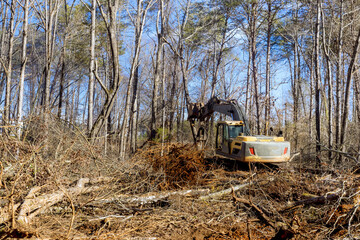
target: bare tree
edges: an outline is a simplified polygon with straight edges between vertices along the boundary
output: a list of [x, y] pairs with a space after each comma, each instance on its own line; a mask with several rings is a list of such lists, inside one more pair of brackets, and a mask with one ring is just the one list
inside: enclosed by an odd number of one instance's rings
[[343, 0], [340, 0], [339, 13], [339, 21], [338, 40], [337, 38], [338, 44], [337, 51], [336, 72], [336, 97], [335, 118], [335, 139], [336, 147], [339, 148], [340, 142], [340, 133], [341, 127], [340, 129], [341, 115], [341, 105], [342, 101], [341, 90], [342, 86], [341, 82], [342, 76], [342, 65], [343, 59], [342, 61], [343, 47]]
[[67, 39], [68, 31], [69, 21], [71, 14], [68, 13], [68, 7], [67, 0], [64, 0], [64, 7], [65, 23], [63, 37], [63, 45], [61, 51], [61, 61], [60, 80], [59, 98], [58, 109], [58, 117], [61, 118], [62, 114], [63, 101], [64, 89], [66, 82], [65, 78], [66, 64], [67, 63], [66, 59], [67, 43]]
[[315, 53], [315, 104], [316, 132], [316, 160], [318, 164], [320, 164], [321, 138], [321, 129], [320, 102], [320, 97], [321, 85], [319, 60], [320, 50], [320, 31], [321, 9], [321, 0], [317, 0], [316, 15], [315, 37], [314, 39]]
[[51, 65], [53, 61], [55, 38], [57, 24], [58, 18], [58, 14], [60, 5], [59, 0], [45, 0], [45, 17], [39, 9], [38, 13], [43, 22], [45, 30], [45, 57], [44, 80], [45, 78], [44, 87], [44, 93], [43, 106], [44, 106], [43, 110], [45, 114], [45, 120], [47, 123], [47, 116], [50, 110], [50, 98], [51, 76]]
[[[1, 3], [0, 1], [1, 6], [0, 11], [2, 22], [0, 44], [0, 59], [2, 59], [2, 61], [5, 57], [5, 55], [6, 27], [8, 11], [8, 4], [3, 1]], [[2, 96], [4, 91], [6, 74], [6, 68], [3, 63], [1, 66], [2, 70], [0, 76], [1, 77], [0, 81], [0, 96]], [[4, 116], [2, 120], [4, 121]]]
[[18, 104], [17, 121], [17, 125], [21, 125], [18, 128], [18, 138], [20, 139], [21, 135], [21, 131], [22, 121], [23, 112], [22, 107], [23, 109], [24, 89], [24, 85], [25, 73], [27, 61], [27, 49], [28, 29], [29, 7], [29, 0], [25, 0], [25, 2], [23, 6], [24, 17], [23, 18], [23, 33], [22, 31], [23, 37], [22, 41], [21, 62], [21, 70], [19, 84]]
[[270, 110], [270, 81], [271, 69], [270, 65], [271, 47], [271, 39], [273, 28], [273, 22], [276, 15], [276, 10], [274, 14], [274, 11], [272, 1], [267, 0], [267, 5], [267, 20], [266, 41], [266, 79], [265, 100], [265, 134], [267, 135], [269, 134], [269, 130]]
[[345, 151], [346, 130], [347, 130], [349, 111], [349, 107], [350, 91], [351, 83], [355, 69], [355, 67], [359, 50], [360, 40], [360, 27], [356, 38], [349, 65], [347, 72], [346, 84], [345, 89], [345, 95], [343, 112], [342, 117], [341, 128], [340, 141], [340, 145], [342, 150]]
[[[139, 57], [141, 48], [141, 44], [142, 36], [146, 20], [146, 16], [149, 9], [153, 5], [154, 1], [151, 1], [146, 4], [144, 8], [143, 4], [143, 0], [138, 0], [137, 3], [136, 18], [132, 20], [133, 24], [135, 28], [134, 51], [128, 84], [126, 98], [124, 115], [123, 116], [123, 121], [121, 129], [120, 142], [120, 157], [124, 157], [125, 150], [126, 144], [126, 136], [128, 133], [129, 112], [130, 112], [131, 105], [137, 105], [136, 97], [137, 91], [137, 85], [139, 77], [138, 75], [139, 71], [139, 67], [140, 61]], [[133, 100], [131, 103], [131, 91], [132, 87], [134, 89], [133, 94]]]
[[157, 47], [155, 61], [154, 78], [153, 82], [154, 80], [152, 99], [151, 117], [150, 136], [151, 139], [154, 139], [156, 134], [157, 123], [158, 101], [158, 95], [160, 82], [161, 70], [161, 64], [165, 64], [161, 61], [161, 55], [163, 51], [164, 43], [164, 24], [165, 20], [164, 9], [163, 10], [164, 6], [163, 0], [159, 0], [160, 2], [156, 23], [157, 41]]
[[254, 97], [256, 109], [256, 117], [257, 133], [260, 134], [260, 108], [259, 83], [257, 65], [257, 35], [258, 31], [257, 22], [257, 16], [259, 4], [257, 0], [251, 2], [250, 9], [249, 8], [250, 14], [250, 23], [249, 21], [250, 29], [250, 40], [251, 56], [252, 74], [254, 90]]
[[90, 50], [90, 55], [89, 76], [88, 97], [88, 123], [87, 127], [89, 132], [91, 130], [93, 125], [94, 99], [94, 88], [95, 78], [94, 74], [95, 68], [95, 44], [96, 38], [95, 34], [96, 22], [96, 0], [92, 0], [91, 15], [91, 26], [90, 33], [91, 31]]
[[103, 10], [104, 6], [97, 0], [97, 3], [100, 9], [101, 14], [105, 24], [106, 29], [108, 33], [111, 61], [112, 74], [111, 75], [111, 83], [109, 87], [107, 87], [97, 74], [97, 70], [95, 65], [95, 77], [104, 91], [105, 93], [105, 100], [103, 105], [97, 118], [90, 131], [89, 136], [91, 140], [95, 140], [95, 138], [100, 132], [110, 114], [116, 100], [117, 95], [119, 88], [121, 80], [119, 65], [119, 47], [117, 35], [118, 29], [118, 25], [117, 16], [119, 8], [120, 1], [118, 0], [113, 1], [109, 0], [107, 2], [107, 13]]
[[11, 94], [12, 73], [13, 67], [12, 64], [13, 57], [14, 35], [15, 30], [14, 28], [15, 22], [14, 17], [15, 19], [15, 1], [11, 1], [10, 10], [10, 17], [9, 30], [8, 53], [7, 66], [5, 65], [3, 61], [2, 60], [3, 66], [4, 70], [5, 68], [6, 78], [6, 88], [5, 97], [4, 118], [4, 124], [6, 125], [10, 123], [10, 116]]
[[[333, 106], [333, 89], [332, 68], [332, 64], [330, 56], [330, 39], [332, 39], [331, 32], [327, 33], [326, 31], [325, 24], [325, 18], [323, 9], [321, 8], [322, 25], [321, 30], [322, 28], [322, 37], [323, 43], [322, 43], [326, 64], [326, 77], [328, 85], [328, 111], [327, 109], [328, 115], [328, 145], [329, 149], [333, 149], [333, 114], [332, 110]], [[332, 152], [330, 150], [329, 152], [329, 158], [333, 157], [332, 156]], [[329, 36], [325, 35], [329, 33]], [[325, 40], [328, 39], [328, 42]]]

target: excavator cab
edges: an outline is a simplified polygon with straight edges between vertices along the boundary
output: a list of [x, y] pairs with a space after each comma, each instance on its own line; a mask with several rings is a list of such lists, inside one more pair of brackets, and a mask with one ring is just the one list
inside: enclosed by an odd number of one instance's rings
[[216, 147], [217, 151], [220, 151], [227, 154], [231, 154], [231, 144], [234, 139], [239, 136], [242, 136], [244, 133], [244, 125], [242, 121], [221, 121], [217, 123], [216, 143]]

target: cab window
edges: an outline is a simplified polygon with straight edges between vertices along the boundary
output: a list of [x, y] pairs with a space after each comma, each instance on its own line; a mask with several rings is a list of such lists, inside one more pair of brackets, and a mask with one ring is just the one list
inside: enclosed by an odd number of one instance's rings
[[243, 133], [243, 126], [241, 125], [230, 125], [229, 128], [229, 134], [230, 138], [236, 138], [238, 136], [242, 133]]

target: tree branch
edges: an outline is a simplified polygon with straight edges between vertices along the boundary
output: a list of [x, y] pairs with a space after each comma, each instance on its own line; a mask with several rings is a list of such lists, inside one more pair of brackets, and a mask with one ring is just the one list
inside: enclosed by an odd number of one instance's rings
[[102, 88], [105, 92], [107, 96], [108, 98], [110, 94], [109, 91], [103, 83], [101, 79], [99, 77], [97, 71], [97, 67], [98, 69], [97, 65], [97, 61], [95, 61], [95, 67], [94, 72], [93, 70], [96, 79], [99, 83]]

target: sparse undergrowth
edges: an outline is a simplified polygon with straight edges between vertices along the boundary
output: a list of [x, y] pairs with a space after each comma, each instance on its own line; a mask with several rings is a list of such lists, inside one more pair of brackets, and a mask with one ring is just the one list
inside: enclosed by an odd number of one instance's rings
[[116, 147], [105, 155], [101, 147], [101, 140], [91, 145], [82, 134], [74, 128], [68, 128], [62, 123], [54, 122], [49, 129], [48, 138], [39, 138], [35, 141], [30, 135], [41, 132], [36, 124], [25, 140], [19, 141], [12, 137], [8, 138], [2, 137], [0, 142], [1, 160], [0, 239], [16, 238], [127, 239], [138, 237], [157, 239], [267, 239], [280, 236], [284, 239], [320, 239], [329, 238], [360, 237], [360, 176], [356, 171], [336, 170], [326, 166], [317, 169], [304, 167], [304, 163], [293, 163], [281, 168], [258, 165], [242, 165], [226, 160], [205, 159], [202, 152], [195, 149], [190, 145], [175, 143], [162, 145], [156, 144], [140, 150], [132, 159], [118, 160]]

